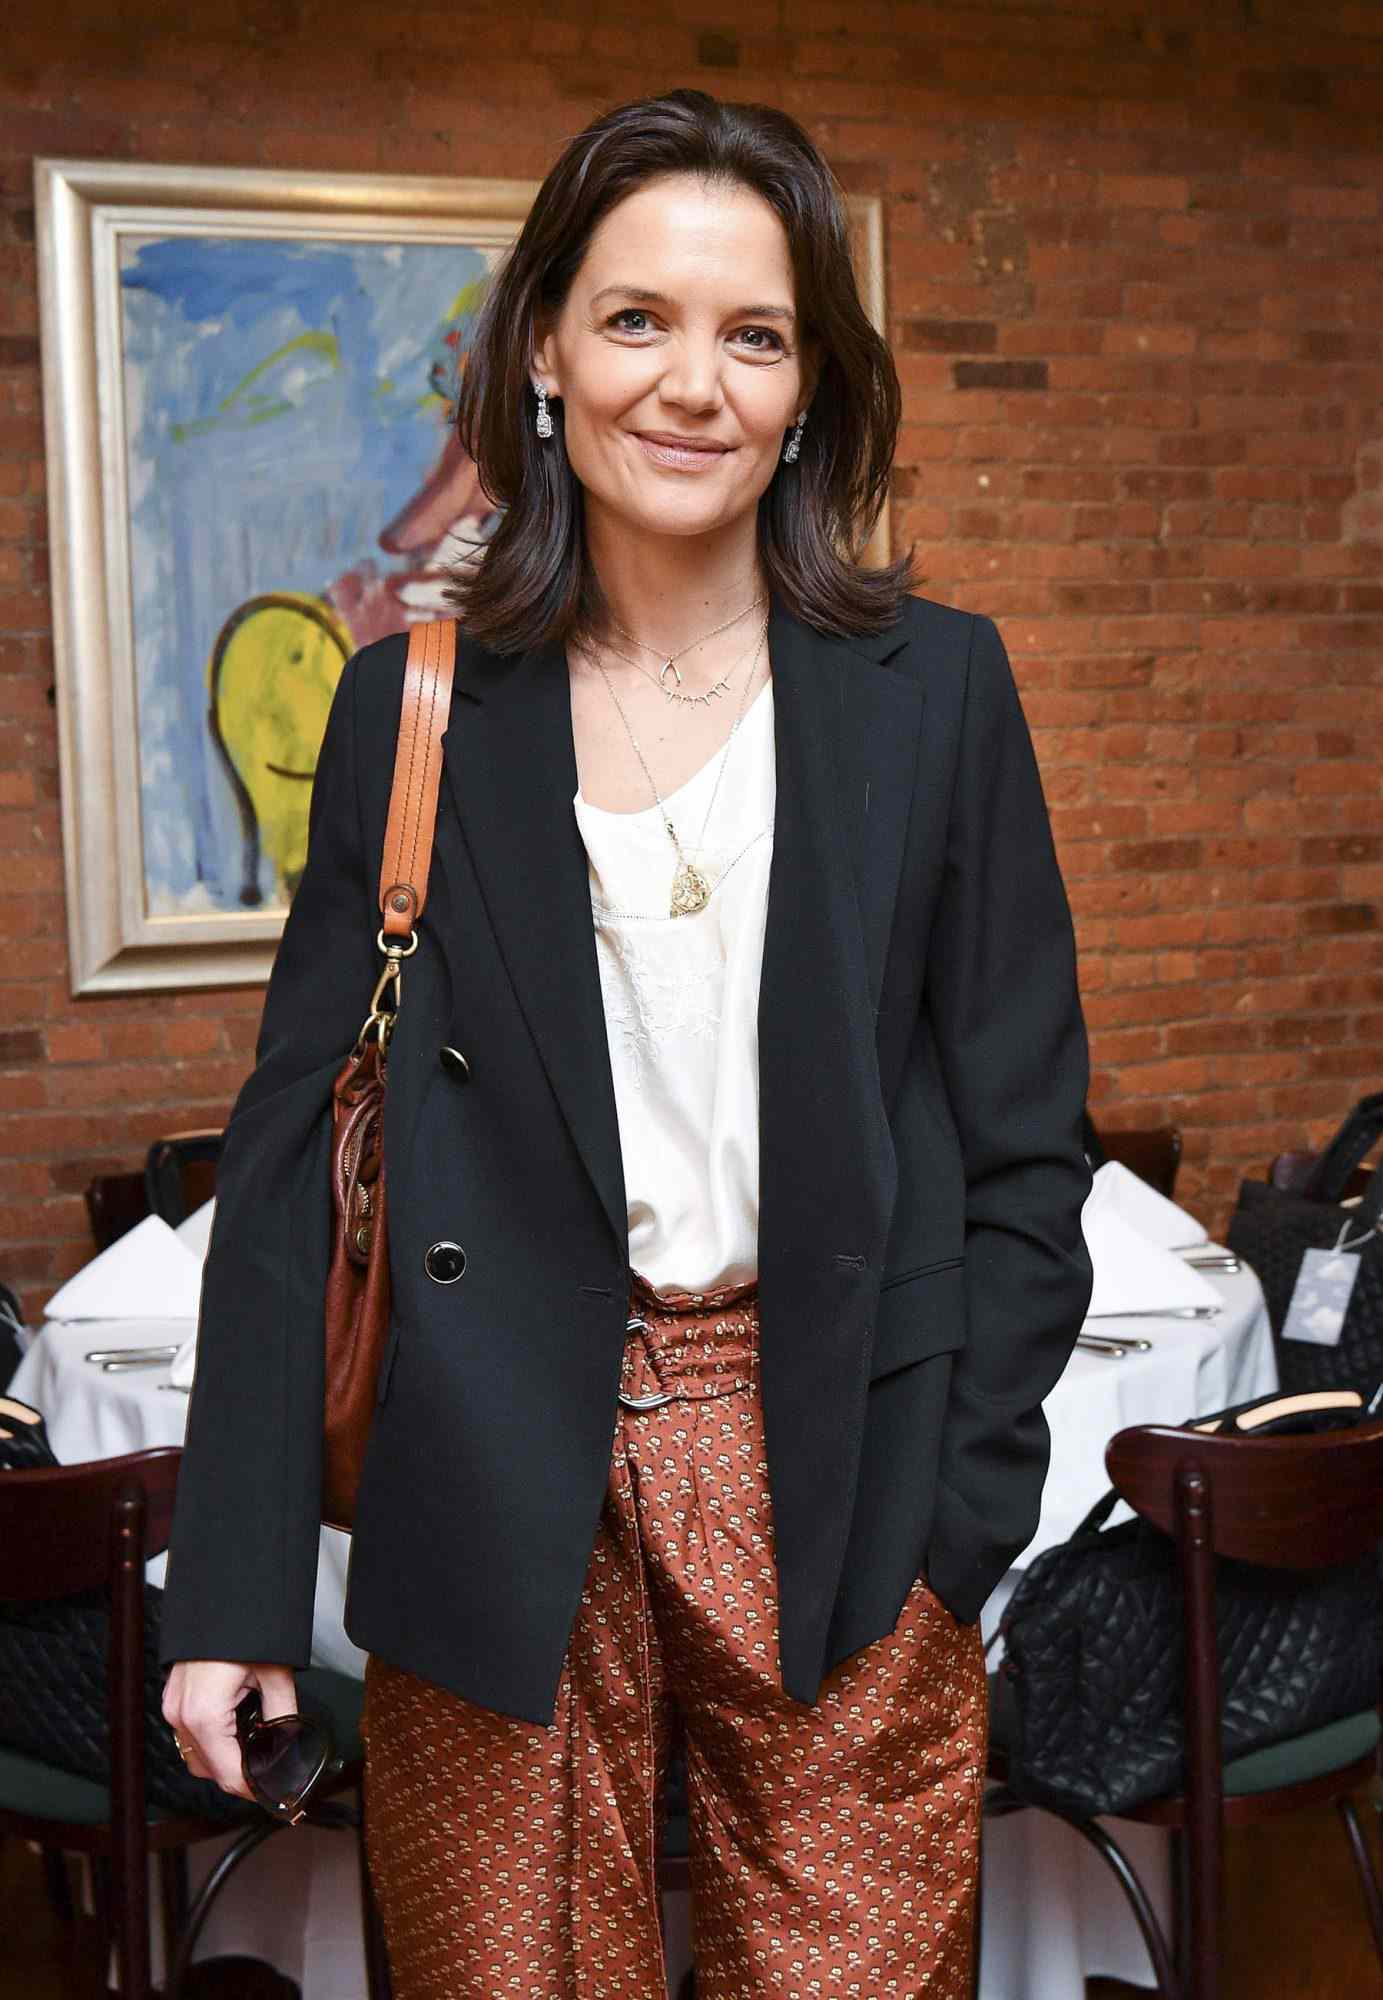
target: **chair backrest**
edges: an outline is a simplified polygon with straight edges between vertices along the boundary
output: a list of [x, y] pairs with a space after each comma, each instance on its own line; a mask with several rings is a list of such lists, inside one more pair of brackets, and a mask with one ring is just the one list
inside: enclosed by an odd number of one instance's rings
[[85, 1187], [84, 1196], [93, 1240], [98, 1251], [104, 1250], [144, 1219], [150, 1212], [144, 1172], [124, 1172], [96, 1176]]
[[1087, 1111], [1083, 1113], [1083, 1146], [1094, 1169], [1116, 1160], [1169, 1199], [1173, 1194], [1183, 1146], [1181, 1130], [1171, 1125], [1153, 1128], [1101, 1131], [1096, 1128]]
[[0, 1473], [0, 1602], [46, 1600], [90, 1589], [112, 1587], [117, 1566], [116, 1548], [122, 1536], [113, 1528], [122, 1500], [135, 1495], [139, 1500], [138, 1566], [168, 1547], [181, 1450], [162, 1448], [83, 1464]]
[[146, 1158], [145, 1179], [148, 1209], [174, 1227], [214, 1194], [215, 1175], [225, 1137], [221, 1128], [207, 1128], [167, 1135], [151, 1144]]
[[1158, 1426], [1136, 1427], [1119, 1432], [1108, 1445], [1106, 1461], [1112, 1484], [1139, 1513], [1172, 1536], [1178, 1533], [1178, 1488], [1198, 1477], [1208, 1498], [1208, 1546], [1216, 1554], [1275, 1568], [1313, 1569], [1362, 1557], [1383, 1538], [1383, 1423], [1383, 1418], [1351, 1428], [1308, 1435], [1220, 1436]]

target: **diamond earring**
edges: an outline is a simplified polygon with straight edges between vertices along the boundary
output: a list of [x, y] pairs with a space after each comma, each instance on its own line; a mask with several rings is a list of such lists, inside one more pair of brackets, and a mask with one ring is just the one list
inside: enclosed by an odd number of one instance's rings
[[797, 462], [799, 455], [803, 429], [806, 419], [805, 412], [797, 418], [795, 429], [784, 450], [783, 455], [784, 462], [793, 463]]
[[534, 384], [538, 400], [538, 408], [536, 422], [537, 435], [544, 440], [552, 437], [554, 428], [547, 401], [547, 391], [543, 385]]

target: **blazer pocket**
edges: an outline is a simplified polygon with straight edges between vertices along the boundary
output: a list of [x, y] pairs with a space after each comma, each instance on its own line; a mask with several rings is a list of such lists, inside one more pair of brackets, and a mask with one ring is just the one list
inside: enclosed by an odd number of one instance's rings
[[871, 1381], [909, 1363], [965, 1346], [964, 1259], [955, 1258], [887, 1274], [882, 1279], [870, 1365]]

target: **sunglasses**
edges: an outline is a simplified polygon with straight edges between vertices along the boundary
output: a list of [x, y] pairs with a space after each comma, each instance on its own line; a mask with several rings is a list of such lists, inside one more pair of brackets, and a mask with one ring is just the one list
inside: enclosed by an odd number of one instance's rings
[[234, 1710], [244, 1778], [257, 1803], [277, 1817], [295, 1825], [305, 1817], [309, 1795], [323, 1778], [342, 1769], [326, 1719], [313, 1712], [265, 1719], [259, 1690], [251, 1688]]

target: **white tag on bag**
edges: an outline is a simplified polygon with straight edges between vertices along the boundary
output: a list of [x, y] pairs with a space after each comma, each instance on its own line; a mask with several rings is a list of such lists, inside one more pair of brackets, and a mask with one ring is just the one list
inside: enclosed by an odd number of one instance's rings
[[1282, 1329], [1282, 1337], [1332, 1347], [1339, 1344], [1351, 1295], [1359, 1273], [1360, 1259], [1358, 1252], [1340, 1249], [1306, 1249]]

